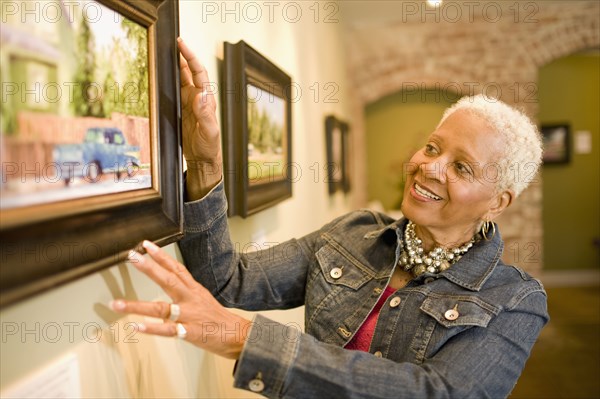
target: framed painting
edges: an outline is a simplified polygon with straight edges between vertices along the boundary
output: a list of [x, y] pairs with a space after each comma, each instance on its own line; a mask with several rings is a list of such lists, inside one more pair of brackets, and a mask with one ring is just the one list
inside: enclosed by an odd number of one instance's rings
[[225, 180], [229, 209], [229, 216], [239, 215], [245, 217], [272, 206], [292, 196], [292, 165], [291, 94], [291, 77], [242, 40], [236, 44], [224, 43], [223, 80], [223, 91], [221, 96], [223, 101]]
[[567, 124], [556, 124], [554, 125], [544, 125], [541, 127], [541, 131], [543, 142], [543, 164], [567, 164], [570, 160], [570, 126]]
[[333, 194], [339, 190], [346, 192], [350, 192], [350, 182], [349, 141], [349, 125], [332, 115], [326, 117], [325, 122], [327, 159], [327, 181], [329, 194]]
[[66, 8], [63, 1], [47, 0], [45, 14], [36, 16], [17, 1], [3, 8], [0, 57], [3, 94], [0, 129], [2, 167], [0, 173], [0, 268], [1, 306], [126, 259], [128, 252], [144, 238], [165, 245], [182, 236], [182, 163], [180, 129], [179, 62], [176, 40], [178, 36], [178, 2], [170, 0], [89, 0], [74, 2]]

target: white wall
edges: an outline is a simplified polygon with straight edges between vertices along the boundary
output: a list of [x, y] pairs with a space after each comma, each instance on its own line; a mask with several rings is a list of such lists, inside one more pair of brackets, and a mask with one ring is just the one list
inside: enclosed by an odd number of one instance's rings
[[[2, 310], [0, 317], [2, 326], [0, 387], [3, 397], [12, 389], [62, 358], [73, 356], [77, 361], [82, 397], [250, 397], [250, 392], [231, 389], [233, 362], [218, 358], [187, 343], [168, 338], [158, 338], [135, 334], [127, 323], [141, 318], [119, 318], [105, 306], [111, 299], [119, 297], [146, 300], [166, 300], [160, 289], [129, 264], [118, 265], [47, 292]], [[340, 193], [329, 198], [324, 180], [325, 153], [324, 116], [333, 113], [344, 119], [352, 119], [347, 103], [349, 97], [340, 23], [324, 21], [339, 18], [331, 2], [319, 3], [319, 16], [314, 2], [204, 2], [192, 0], [182, 0], [180, 4], [181, 35], [206, 66], [213, 80], [217, 82], [217, 60], [222, 58], [223, 41], [235, 42], [242, 39], [283, 68], [301, 88], [302, 94], [292, 106], [293, 134], [293, 159], [301, 168], [302, 176], [293, 188], [293, 198], [247, 219], [230, 218], [232, 239], [242, 248], [249, 243], [279, 242], [308, 233], [350, 209], [351, 198]], [[303, 324], [303, 308], [284, 312], [269, 312], [269, 316], [281, 321]], [[176, 245], [169, 245], [167, 251], [181, 259]], [[338, 102], [325, 102], [327, 95]], [[338, 87], [339, 91], [333, 95], [332, 87]], [[225, 13], [224, 6], [232, 13]]]

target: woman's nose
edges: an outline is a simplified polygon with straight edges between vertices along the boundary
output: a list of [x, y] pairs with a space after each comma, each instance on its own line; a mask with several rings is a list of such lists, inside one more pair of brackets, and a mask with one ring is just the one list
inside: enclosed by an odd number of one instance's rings
[[433, 180], [437, 181], [441, 183], [446, 183], [446, 176], [447, 168], [444, 168], [443, 163], [439, 160], [433, 160], [435, 161], [425, 162], [420, 164], [421, 173], [424, 178], [428, 180]]

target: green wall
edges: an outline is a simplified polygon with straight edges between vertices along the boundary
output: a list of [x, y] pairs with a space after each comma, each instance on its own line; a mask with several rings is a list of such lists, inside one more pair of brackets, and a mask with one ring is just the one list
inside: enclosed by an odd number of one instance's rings
[[[593, 245], [593, 240], [600, 238], [600, 118], [599, 114], [600, 104], [600, 58], [597, 53], [573, 55], [560, 59], [541, 68], [539, 76], [539, 112], [538, 119], [540, 124], [569, 123], [571, 127], [571, 161], [567, 164], [542, 166], [543, 188], [544, 264], [544, 269], [562, 269], [597, 268], [599, 264], [599, 249]], [[576, 132], [582, 130], [590, 131], [592, 135], [592, 154], [577, 154], [574, 148]]]
[[386, 209], [398, 209], [401, 196], [400, 186], [402, 171], [402, 162], [408, 161], [414, 152], [425, 144], [426, 138], [435, 129], [445, 109], [457, 100], [458, 96], [449, 92], [434, 90], [419, 90], [395, 93], [367, 106], [366, 111], [367, 174], [369, 200], [379, 200]]

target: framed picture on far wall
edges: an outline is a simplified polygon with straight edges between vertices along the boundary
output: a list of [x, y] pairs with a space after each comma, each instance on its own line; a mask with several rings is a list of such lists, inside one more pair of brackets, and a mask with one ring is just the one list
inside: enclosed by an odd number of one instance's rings
[[544, 125], [541, 127], [541, 131], [543, 142], [543, 164], [564, 164], [570, 162], [570, 128], [569, 124], [555, 124], [553, 125]]
[[50, 21], [31, 13], [16, 12], [4, 14], [0, 36], [1, 75], [4, 99], [0, 111], [0, 150], [2, 162], [0, 173], [0, 274], [1, 304], [5, 305], [22, 298], [127, 259], [128, 252], [145, 238], [163, 245], [182, 237], [182, 169], [179, 106], [178, 2], [170, 0], [139, 1], [135, 0], [87, 0], [75, 2], [67, 10], [62, 1], [48, 0], [59, 13]]
[[325, 121], [326, 139], [327, 163], [327, 181], [329, 194], [333, 194], [339, 190], [346, 192], [350, 192], [350, 180], [349, 143], [349, 125], [332, 115], [326, 117]]
[[245, 42], [241, 41], [235, 44], [224, 43], [223, 84], [222, 98], [224, 127], [223, 131], [225, 168], [224, 173], [229, 209], [229, 216], [239, 215], [245, 217], [270, 207], [292, 196], [292, 182], [298, 172], [294, 168], [292, 163], [291, 96], [291, 77]]

